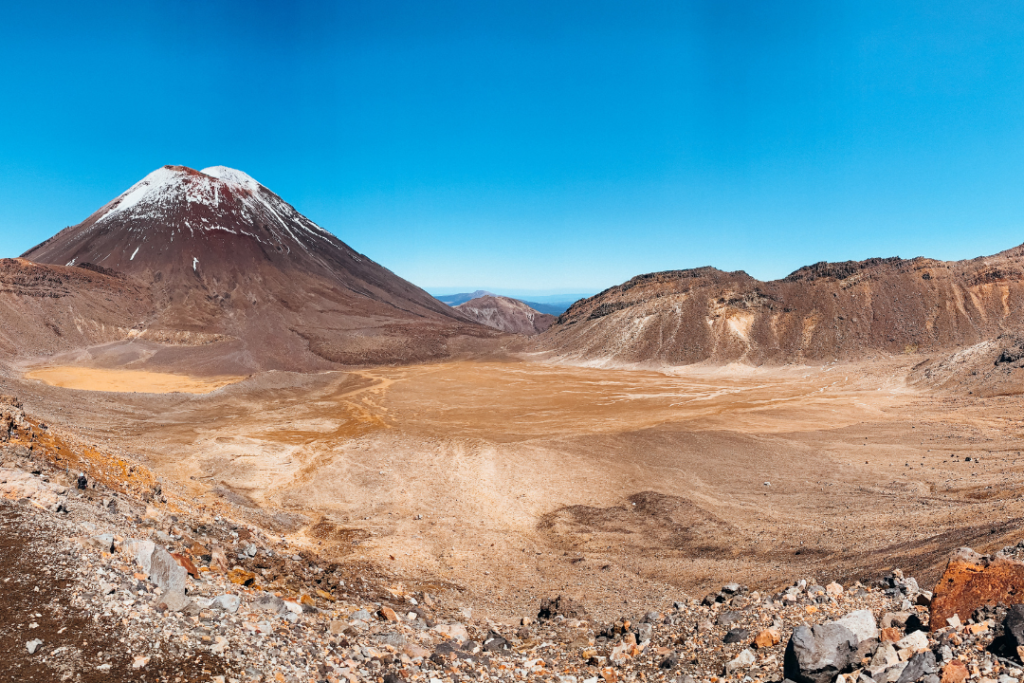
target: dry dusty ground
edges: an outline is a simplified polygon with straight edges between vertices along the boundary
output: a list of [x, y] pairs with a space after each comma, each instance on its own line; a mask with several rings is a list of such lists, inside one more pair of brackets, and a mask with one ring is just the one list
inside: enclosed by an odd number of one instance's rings
[[24, 374], [24, 378], [38, 380], [50, 385], [72, 389], [109, 392], [174, 393], [204, 394], [245, 378], [239, 377], [196, 378], [186, 375], [137, 370], [111, 369], [102, 369], [68, 366], [52, 366], [32, 370]]
[[1019, 540], [1024, 507], [1018, 495], [1024, 472], [1019, 440], [1024, 421], [1021, 398], [952, 398], [909, 389], [904, 379], [918, 357], [858, 364], [760, 369], [733, 366], [661, 372], [557, 366], [528, 361], [458, 362], [313, 375], [268, 372], [202, 395], [96, 393], [45, 386], [36, 381], [0, 377], [0, 392], [19, 394], [31, 414], [77, 428], [81, 436], [103, 447], [136, 454], [168, 482], [177, 482], [202, 506], [233, 505], [238, 513], [258, 515], [281, 533], [353, 560], [369, 559], [414, 583], [463, 586], [480, 609], [500, 619], [529, 612], [541, 597], [563, 592], [579, 597], [596, 613], [619, 613], [625, 600], [670, 600], [733, 580], [764, 587], [802, 575], [846, 579], [901, 565], [926, 580], [950, 550], [964, 544], [980, 550]]

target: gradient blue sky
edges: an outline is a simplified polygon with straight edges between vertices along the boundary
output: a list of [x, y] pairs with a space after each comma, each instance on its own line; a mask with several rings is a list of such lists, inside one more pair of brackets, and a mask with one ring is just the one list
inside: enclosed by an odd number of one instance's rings
[[89, 214], [161, 164], [222, 165], [243, 169], [352, 246], [427, 289], [458, 288], [594, 291], [650, 271], [712, 265], [770, 280], [812, 262], [896, 255], [957, 259], [996, 252], [1024, 242], [1024, 4], [941, 2], [534, 2], [399, 3], [377, 2], [252, 3], [195, 2], [1, 3], [0, 11], [0, 256], [14, 256]]

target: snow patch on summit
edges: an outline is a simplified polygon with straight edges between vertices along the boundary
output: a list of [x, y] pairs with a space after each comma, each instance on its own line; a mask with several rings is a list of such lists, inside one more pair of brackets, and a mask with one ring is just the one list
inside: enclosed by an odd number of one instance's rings
[[255, 193], [262, 185], [249, 175], [241, 171], [223, 166], [213, 166], [201, 170], [200, 172], [208, 176], [214, 177], [226, 182], [235, 184], [245, 188]]
[[[256, 231], [245, 230], [251, 225], [260, 226], [272, 232], [269, 243], [277, 242], [289, 251], [296, 245], [310, 252], [309, 236], [334, 246], [337, 240], [333, 235], [301, 214], [275, 194], [246, 173], [223, 166], [208, 167], [198, 172], [182, 166], [165, 166], [152, 172], [105, 207], [105, 212], [91, 224], [89, 231], [102, 224], [108, 226], [113, 218], [122, 221], [131, 232], [146, 233], [146, 226], [154, 224], [170, 226], [172, 241], [174, 229], [188, 228], [190, 234], [217, 231], [245, 235], [263, 243]], [[184, 219], [186, 215], [200, 220], [203, 225], [195, 225]]]

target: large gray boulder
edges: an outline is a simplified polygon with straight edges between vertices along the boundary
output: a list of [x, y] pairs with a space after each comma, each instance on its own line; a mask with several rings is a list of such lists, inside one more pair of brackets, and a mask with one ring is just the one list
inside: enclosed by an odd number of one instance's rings
[[927, 650], [919, 653], [912, 656], [898, 678], [896, 683], [913, 683], [920, 680], [926, 676], [931, 674], [935, 674], [938, 669], [936, 659], [933, 652]]
[[150, 556], [150, 581], [161, 588], [166, 593], [178, 593], [185, 595], [187, 572], [162, 546], [155, 546]]
[[840, 624], [834, 622], [811, 627], [800, 626], [795, 629], [786, 649], [784, 663], [784, 676], [796, 683], [831, 683], [837, 675], [851, 669], [856, 660], [856, 654], [859, 642], [857, 636], [846, 627]]

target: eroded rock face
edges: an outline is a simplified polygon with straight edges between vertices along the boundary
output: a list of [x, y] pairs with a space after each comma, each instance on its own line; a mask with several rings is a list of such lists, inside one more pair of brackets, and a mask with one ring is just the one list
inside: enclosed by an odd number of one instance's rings
[[960, 548], [950, 559], [943, 575], [936, 586], [930, 608], [930, 628], [933, 632], [947, 625], [947, 619], [957, 614], [962, 621], [971, 616], [979, 607], [1001, 603], [1011, 605], [1024, 603], [1024, 562], [1000, 556], [992, 557], [979, 555], [969, 548]]
[[0, 442], [7, 441], [13, 432], [20, 429], [26, 429], [28, 425], [22, 404], [16, 397], [7, 395], [0, 395]]

